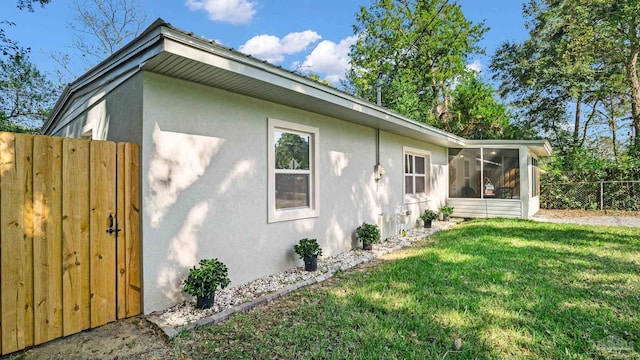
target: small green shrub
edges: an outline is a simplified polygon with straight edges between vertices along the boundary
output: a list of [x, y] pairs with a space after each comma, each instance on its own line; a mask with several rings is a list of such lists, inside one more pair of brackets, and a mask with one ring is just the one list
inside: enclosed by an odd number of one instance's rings
[[294, 245], [294, 251], [299, 255], [301, 259], [312, 257], [320, 257], [322, 254], [322, 250], [315, 238], [310, 239], [308, 238], [304, 238], [300, 240], [298, 244]]
[[446, 205], [444, 205], [440, 208], [440, 212], [444, 215], [446, 216], [450, 216], [453, 214], [454, 210], [454, 208], [450, 206]]
[[190, 295], [200, 297], [211, 297], [219, 286], [222, 289], [226, 288], [230, 282], [228, 275], [228, 270], [226, 265], [215, 258], [212, 259], [202, 259], [199, 263], [199, 268], [195, 266], [190, 270], [188, 275], [183, 284], [185, 292]]
[[435, 212], [429, 209], [426, 209], [420, 216], [420, 218], [424, 221], [434, 220], [438, 218], [438, 214]]
[[377, 225], [370, 224], [363, 222], [362, 226], [357, 227], [356, 232], [359, 240], [363, 242], [363, 246], [364, 245], [380, 242], [380, 231]]

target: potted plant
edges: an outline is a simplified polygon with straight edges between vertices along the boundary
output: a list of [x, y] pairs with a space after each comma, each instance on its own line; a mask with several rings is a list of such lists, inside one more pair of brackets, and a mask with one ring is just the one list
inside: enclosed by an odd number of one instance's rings
[[295, 253], [299, 255], [301, 259], [303, 259], [306, 271], [317, 271], [317, 258], [322, 255], [322, 250], [319, 245], [316, 239], [302, 238], [298, 244], [294, 245], [294, 249]]
[[365, 222], [360, 226], [356, 228], [356, 232], [359, 240], [362, 241], [364, 250], [372, 250], [372, 244], [380, 240], [380, 231], [378, 225], [369, 224]]
[[438, 214], [430, 209], [426, 209], [420, 216], [424, 223], [424, 227], [427, 228], [431, 228], [432, 226], [432, 221], [438, 218]]
[[450, 216], [453, 214], [454, 208], [446, 205], [443, 205], [440, 209], [440, 211], [443, 215], [443, 221], [449, 221]]
[[200, 309], [206, 309], [212, 307], [214, 299], [214, 294], [219, 286], [222, 290], [229, 285], [230, 281], [228, 277], [228, 270], [226, 265], [215, 258], [211, 259], [204, 259], [200, 260], [199, 267], [194, 266], [189, 272], [188, 276], [184, 281], [184, 290], [187, 294], [198, 297], [196, 307]]

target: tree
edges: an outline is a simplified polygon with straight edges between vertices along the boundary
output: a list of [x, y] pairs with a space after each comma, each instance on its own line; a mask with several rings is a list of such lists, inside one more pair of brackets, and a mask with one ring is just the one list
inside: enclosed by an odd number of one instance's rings
[[21, 50], [20, 52], [5, 59], [0, 58], [0, 124], [4, 130], [16, 131], [22, 128], [31, 129], [38, 128], [46, 117], [55, 102], [57, 91], [56, 87], [30, 62], [27, 50]]
[[347, 74], [347, 87], [356, 95], [372, 102], [376, 100], [376, 83], [381, 80], [383, 105], [407, 116], [446, 129], [451, 118], [451, 92], [456, 81], [464, 73], [469, 55], [483, 51], [477, 44], [487, 30], [483, 23], [474, 24], [465, 18], [459, 5], [443, 0], [374, 0], [370, 7], [361, 7], [353, 27], [358, 39], [350, 51], [351, 67]]
[[[511, 98], [523, 117], [540, 130], [551, 134], [569, 151], [573, 151], [585, 145], [601, 127], [605, 126], [612, 131], [610, 144], [618, 146], [617, 132], [627, 113], [632, 120], [633, 135], [630, 143], [640, 146], [640, 84], [637, 73], [638, 55], [640, 51], [640, 4], [634, 0], [601, 0], [587, 3], [577, 0], [531, 0], [524, 8], [530, 38], [521, 43], [504, 43], [493, 57], [491, 68], [496, 74], [494, 78], [501, 82], [500, 89], [501, 95]], [[573, 125], [570, 129], [566, 124], [571, 116]]]
[[[74, 19], [68, 26], [72, 33], [72, 41], [70, 46], [73, 50], [72, 55], [59, 52], [51, 54], [51, 58], [59, 64], [67, 72], [66, 76], [78, 77], [77, 68], [90, 68], [116, 51], [139, 34], [143, 27], [146, 17], [138, 0], [72, 0], [71, 5], [75, 14]], [[81, 63], [75, 63], [72, 59], [79, 59]]]
[[[56, 88], [29, 60], [29, 48], [23, 48], [15, 41], [7, 37], [4, 29], [0, 27], [0, 131], [23, 132], [34, 132], [46, 117], [55, 100]], [[45, 5], [51, 0], [18, 0], [16, 4], [19, 9], [26, 9], [33, 13], [35, 4]], [[0, 25], [15, 26], [13, 22], [2, 20]]]
[[610, 69], [622, 70], [631, 106], [631, 113], [633, 134], [632, 145], [636, 151], [640, 151], [640, 75], [638, 70], [640, 53], [640, 3], [636, 0], [600, 0], [592, 4], [584, 4], [577, 0], [566, 0], [563, 15], [572, 20], [585, 25], [577, 30], [589, 29], [594, 35], [590, 40], [592, 52], [597, 54], [597, 59], [606, 67]]
[[476, 139], [494, 139], [507, 138], [514, 135], [510, 123], [510, 116], [505, 105], [498, 102], [495, 97], [495, 91], [491, 86], [481, 80], [478, 73], [474, 71], [468, 71], [461, 79], [455, 88], [452, 95], [452, 106], [451, 110], [452, 116], [447, 130], [465, 138]]

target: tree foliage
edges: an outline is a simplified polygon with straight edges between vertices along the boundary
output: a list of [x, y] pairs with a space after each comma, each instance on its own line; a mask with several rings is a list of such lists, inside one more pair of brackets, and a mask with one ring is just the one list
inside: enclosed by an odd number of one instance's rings
[[453, 90], [452, 99], [451, 119], [448, 125], [448, 130], [462, 137], [473, 139], [498, 139], [510, 138], [517, 135], [513, 133], [510, 122], [510, 115], [505, 105], [497, 101], [493, 87], [482, 81], [479, 75], [474, 71], [469, 71], [462, 76], [460, 81]]
[[[504, 43], [493, 57], [491, 67], [495, 74], [494, 79], [500, 81], [500, 95], [510, 98], [522, 119], [551, 139], [556, 147], [564, 153], [578, 152], [583, 147], [601, 147], [608, 144], [608, 149], [604, 153], [615, 158], [623, 153], [619, 151], [627, 133], [627, 147], [633, 145], [638, 146], [640, 89], [637, 73], [638, 55], [640, 51], [640, 34], [638, 26], [640, 19], [640, 4], [634, 0], [601, 0], [590, 2], [575, 0], [532, 0], [523, 8], [530, 37], [521, 43]], [[630, 131], [623, 131], [628, 125]]]
[[[29, 59], [30, 49], [22, 47], [15, 41], [7, 37], [4, 28], [0, 27], [0, 131], [23, 132], [35, 132], [47, 115], [55, 100], [56, 88], [35, 66]], [[51, 0], [17, 0], [16, 5], [19, 9], [33, 12], [35, 4], [45, 5]], [[5, 20], [0, 20], [0, 26], [15, 26], [15, 23]]]
[[22, 128], [29, 129], [38, 128], [45, 119], [55, 101], [57, 90], [53, 83], [30, 62], [27, 50], [21, 50], [19, 53], [0, 59], [0, 121], [5, 129], [9, 129], [14, 124], [15, 129]]
[[415, 119], [446, 129], [451, 118], [451, 96], [455, 82], [465, 71], [469, 55], [483, 51], [477, 44], [487, 30], [483, 23], [475, 24], [465, 18], [458, 4], [442, 0], [374, 0], [369, 7], [361, 7], [356, 16], [354, 32], [359, 38], [350, 51], [351, 67], [347, 74], [347, 87], [356, 95], [372, 102], [376, 102], [376, 83], [382, 81], [382, 105]]

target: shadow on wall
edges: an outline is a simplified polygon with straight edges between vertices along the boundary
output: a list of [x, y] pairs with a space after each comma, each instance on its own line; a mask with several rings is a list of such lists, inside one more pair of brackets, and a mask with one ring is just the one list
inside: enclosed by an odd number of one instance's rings
[[[327, 156], [329, 161], [328, 170], [321, 175], [323, 184], [321, 195], [323, 197], [321, 215], [324, 220], [315, 218], [297, 220], [288, 224], [288, 233], [299, 234], [300, 238], [310, 236], [305, 234], [316, 234], [323, 250], [323, 256], [328, 257], [358, 247], [355, 230], [362, 222], [377, 223], [380, 210], [377, 202], [387, 203], [389, 198], [387, 190], [388, 181], [381, 181], [379, 185], [374, 181], [373, 165], [370, 170], [363, 170], [361, 165], [352, 163], [353, 153], [333, 151], [323, 152], [322, 157]], [[287, 255], [287, 261], [297, 265], [297, 257], [292, 249]], [[291, 247], [300, 239], [291, 239]], [[374, 162], [373, 157], [370, 162]]]
[[[329, 219], [328, 225], [324, 234], [325, 252], [330, 256], [335, 254], [338, 252], [343, 250], [344, 246], [343, 244], [351, 237], [346, 231], [340, 220], [344, 223], [352, 214], [337, 214], [336, 211], [335, 206]], [[336, 151], [330, 151], [329, 156], [331, 163], [331, 175], [335, 178], [340, 178], [345, 170], [349, 167], [350, 159], [350, 154]]]
[[149, 164], [149, 173], [148, 178], [150, 190], [150, 196], [147, 201], [146, 208], [153, 228], [157, 228], [167, 211], [176, 201], [180, 193], [196, 182], [205, 172], [213, 158], [224, 143], [224, 139], [171, 132], [161, 131], [156, 123], [153, 133], [154, 152]]
[[[153, 228], [158, 229], [162, 228], [161, 233], [177, 231], [170, 226], [162, 224], [163, 219], [178, 199], [181, 193], [189, 188], [199, 180], [210, 166], [212, 160], [224, 143], [224, 139], [163, 131], [156, 124], [152, 135], [154, 147], [153, 155], [149, 163], [148, 181], [150, 194], [145, 202], [145, 210]], [[174, 236], [168, 235], [170, 238], [165, 259], [159, 267], [156, 276], [156, 285], [169, 300], [176, 301], [181, 298], [181, 282], [188, 268], [197, 264], [199, 232], [212, 210], [209, 201], [199, 201], [189, 209], [185, 219], [179, 221], [174, 218], [180, 214], [173, 214], [170, 220], [172, 224], [183, 224]], [[157, 240], [158, 246], [163, 246], [164, 242], [161, 238]]]
[[165, 296], [173, 301], [181, 299], [182, 281], [186, 274], [187, 269], [197, 264], [198, 242], [199, 232], [209, 213], [210, 207], [206, 200], [195, 205], [189, 212], [182, 227], [177, 235], [170, 240], [167, 257], [168, 262], [164, 264], [158, 272], [157, 279], [157, 284], [158, 288], [162, 289]]

